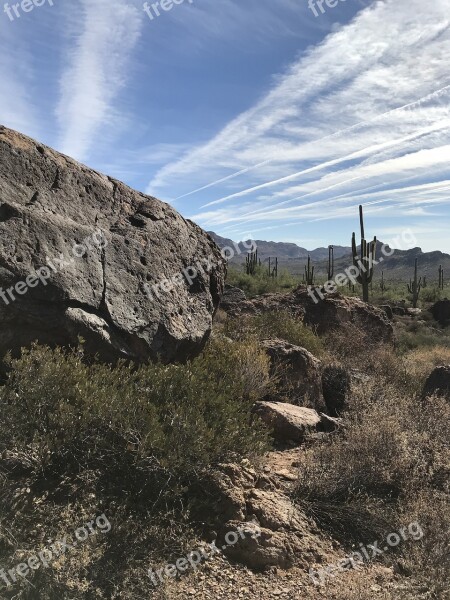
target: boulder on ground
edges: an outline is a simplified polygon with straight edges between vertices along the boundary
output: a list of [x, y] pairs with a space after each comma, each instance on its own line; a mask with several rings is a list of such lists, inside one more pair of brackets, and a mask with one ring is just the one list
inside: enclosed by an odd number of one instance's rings
[[450, 325], [450, 300], [446, 299], [437, 302], [429, 309], [432, 314], [434, 319], [443, 327]]
[[214, 506], [218, 507], [213, 526], [217, 535], [216, 543], [228, 557], [256, 570], [264, 570], [271, 567], [288, 568], [297, 564], [307, 570], [309, 563], [326, 554], [326, 544], [322, 539], [316, 525], [304, 515], [301, 509], [291, 501], [291, 487], [285, 489], [273, 474], [252, 469], [249, 464], [233, 465], [220, 465], [220, 470], [207, 485], [208, 494], [218, 500]]
[[394, 313], [392, 307], [389, 305], [381, 305], [380, 308], [381, 309], [385, 312], [389, 320], [393, 321]]
[[347, 406], [351, 388], [351, 376], [345, 368], [337, 364], [331, 364], [324, 367], [322, 374], [322, 384], [323, 396], [328, 410], [326, 412], [333, 417], [338, 417]]
[[311, 294], [315, 291], [300, 287], [294, 293], [295, 301], [303, 307], [305, 323], [315, 328], [318, 334], [324, 334], [345, 324], [351, 323], [366, 334], [367, 338], [374, 342], [380, 342], [389, 343], [393, 341], [394, 333], [392, 324], [384, 311], [357, 298], [343, 296], [339, 294], [334, 294], [326, 296], [322, 299]]
[[232, 311], [234, 307], [239, 306], [239, 304], [247, 300], [245, 292], [239, 288], [228, 284], [226, 284], [225, 289], [220, 302], [220, 308], [228, 312]]
[[286, 403], [276, 402], [258, 401], [254, 406], [254, 412], [271, 430], [274, 437], [277, 441], [284, 442], [292, 441], [297, 443], [301, 443], [309, 432], [319, 430], [325, 430], [329, 431], [332, 421], [325, 415], [322, 416], [315, 410]]
[[423, 397], [429, 397], [435, 395], [444, 397], [450, 401], [450, 364], [445, 366], [438, 366], [432, 371], [425, 383], [423, 391]]
[[0, 126], [0, 317], [1, 328], [0, 355], [9, 350], [16, 352], [34, 341], [51, 345], [76, 345], [80, 336], [85, 339], [85, 351], [111, 362], [121, 358], [143, 361], [160, 357], [163, 361], [183, 360], [199, 353], [207, 340], [223, 289], [226, 268], [218, 247], [206, 233], [193, 223], [183, 218], [169, 205], [131, 189], [122, 183], [99, 173], [21, 134]]
[[277, 399], [322, 411], [326, 410], [322, 392], [321, 371], [321, 362], [305, 349], [279, 339], [271, 339], [261, 342], [271, 360], [271, 375], [278, 380], [276, 393]]

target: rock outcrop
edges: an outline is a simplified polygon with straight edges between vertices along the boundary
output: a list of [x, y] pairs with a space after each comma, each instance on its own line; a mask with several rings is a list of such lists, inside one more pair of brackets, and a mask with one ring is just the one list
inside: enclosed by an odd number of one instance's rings
[[384, 310], [389, 320], [392, 321], [394, 317], [394, 313], [392, 307], [389, 305], [382, 305], [381, 304], [380, 309]]
[[450, 401], [450, 365], [446, 365], [444, 366], [439, 366], [434, 369], [426, 380], [423, 391], [423, 397], [429, 397], [435, 395], [444, 397]]
[[321, 298], [314, 290], [310, 293], [305, 286], [301, 286], [292, 292], [285, 294], [268, 293], [250, 300], [237, 301], [230, 305], [227, 312], [233, 316], [258, 314], [268, 311], [275, 311], [284, 310], [300, 318], [308, 325], [314, 328], [320, 336], [347, 324], [352, 324], [366, 334], [368, 341], [375, 342], [392, 343], [394, 339], [394, 329], [385, 311], [364, 302], [357, 298], [343, 296], [337, 293], [326, 295]]
[[318, 431], [331, 431], [340, 426], [340, 420], [328, 416], [322, 413], [320, 414], [315, 410], [286, 403], [277, 402], [258, 401], [254, 406], [254, 412], [267, 426], [276, 440], [283, 443], [290, 442], [302, 443], [309, 432]]
[[271, 339], [262, 341], [263, 347], [269, 355], [271, 362], [271, 374], [277, 382], [276, 389], [276, 399], [321, 411], [327, 410], [322, 393], [321, 362], [305, 349], [279, 339]]
[[[275, 474], [262, 474], [249, 466], [229, 464], [221, 466], [221, 472], [211, 476], [210, 482], [205, 482], [209, 495], [216, 497], [218, 510], [216, 520], [220, 525], [217, 542], [227, 556], [256, 570], [264, 570], [271, 567], [289, 568], [296, 564], [307, 568], [310, 563], [325, 554], [325, 544], [320, 540], [318, 527], [291, 501], [291, 488], [280, 485]], [[227, 537], [232, 534], [234, 543], [226, 543]]]
[[239, 306], [240, 302], [245, 302], [247, 298], [245, 292], [239, 288], [226, 283], [225, 288], [220, 304], [221, 308], [227, 312], [234, 309], [232, 307]]
[[97, 353], [103, 360], [114, 361], [121, 357], [141, 361], [161, 357], [163, 361], [183, 360], [199, 353], [208, 337], [224, 285], [225, 264], [218, 248], [209, 236], [193, 223], [184, 219], [169, 205], [131, 189], [122, 183], [92, 170], [61, 154], [5, 127], [0, 127], [0, 320], [1, 326], [0, 353], [10, 349], [15, 351], [35, 341], [52, 345], [76, 344], [79, 336], [84, 337], [86, 353]]
[[430, 310], [434, 318], [440, 325], [444, 327], [450, 325], [450, 300], [446, 299], [437, 302], [432, 306]]

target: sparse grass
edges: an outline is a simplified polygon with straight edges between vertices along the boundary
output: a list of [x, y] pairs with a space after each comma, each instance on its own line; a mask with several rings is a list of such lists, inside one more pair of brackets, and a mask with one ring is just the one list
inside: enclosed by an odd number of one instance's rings
[[410, 376], [416, 379], [418, 388], [422, 389], [427, 378], [434, 368], [441, 365], [450, 365], [450, 345], [446, 346], [434, 346], [417, 348], [406, 354], [404, 358], [407, 371]]
[[403, 592], [394, 598], [414, 598], [419, 589], [427, 589], [431, 598], [442, 598], [450, 583], [449, 565], [445, 558], [449, 541], [448, 522], [450, 515], [448, 496], [450, 489], [450, 446], [448, 438], [448, 427], [450, 423], [450, 406], [446, 400], [435, 398], [423, 402], [419, 398], [424, 379], [435, 365], [450, 359], [449, 348], [437, 347], [417, 349], [403, 356], [392, 349], [381, 346], [370, 350], [364, 348], [356, 332], [352, 336], [345, 330], [328, 339], [339, 359], [350, 369], [355, 369], [360, 373], [352, 388], [352, 396], [348, 412], [344, 414], [343, 430], [307, 449], [301, 462], [297, 499], [303, 507], [322, 527], [349, 547], [355, 543], [369, 543], [375, 539], [383, 540], [386, 534], [417, 520], [425, 532], [423, 540], [402, 546], [398, 550], [403, 567], [412, 576]]
[[293, 315], [288, 310], [280, 310], [276, 311], [266, 311], [259, 315], [255, 316], [246, 316], [228, 320], [225, 326], [225, 334], [234, 339], [241, 339], [241, 337], [250, 335], [257, 339], [279, 338], [292, 344], [300, 346], [308, 350], [315, 356], [319, 358], [324, 356], [325, 352], [324, 344], [321, 339], [310, 327], [306, 326], [300, 318]]
[[447, 349], [450, 345], [450, 328], [442, 329], [435, 323], [421, 319], [419, 320], [414, 319], [407, 321], [398, 320], [396, 326], [396, 334], [399, 352], [406, 353], [412, 350], [422, 348], [432, 349], [437, 346], [441, 346]]

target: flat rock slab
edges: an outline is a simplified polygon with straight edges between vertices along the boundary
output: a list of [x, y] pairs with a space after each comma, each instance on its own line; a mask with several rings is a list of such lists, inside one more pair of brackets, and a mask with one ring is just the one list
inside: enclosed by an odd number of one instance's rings
[[[79, 336], [85, 338], [85, 350], [109, 361], [125, 358], [142, 361], [159, 357], [165, 362], [187, 359], [199, 353], [210, 334], [213, 317], [223, 291], [226, 266], [219, 249], [208, 234], [161, 201], [133, 190], [122, 183], [99, 173], [17, 132], [0, 126], [0, 320], [1, 324], [0, 355], [10, 349], [14, 352], [36, 341], [54, 346], [76, 344]], [[38, 271], [41, 275], [36, 285], [32, 278]]]
[[322, 422], [321, 416], [315, 410], [290, 404], [260, 401], [256, 403], [253, 410], [272, 431], [275, 438], [280, 441], [289, 441], [302, 442], [307, 432], [318, 428]]

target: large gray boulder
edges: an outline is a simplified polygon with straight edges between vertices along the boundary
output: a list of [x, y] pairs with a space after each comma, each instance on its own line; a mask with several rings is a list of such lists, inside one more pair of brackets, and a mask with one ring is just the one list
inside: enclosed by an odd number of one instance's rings
[[223, 291], [226, 266], [218, 248], [209, 236], [195, 224], [183, 218], [167, 204], [138, 192], [16, 132], [0, 126], [0, 355], [9, 350], [15, 351], [35, 341], [52, 345], [76, 344], [79, 336], [85, 338], [85, 348], [88, 353], [96, 353], [104, 360], [113, 361], [121, 357], [141, 361], [160, 357], [163, 361], [184, 360], [200, 352], [211, 331], [212, 319]]

